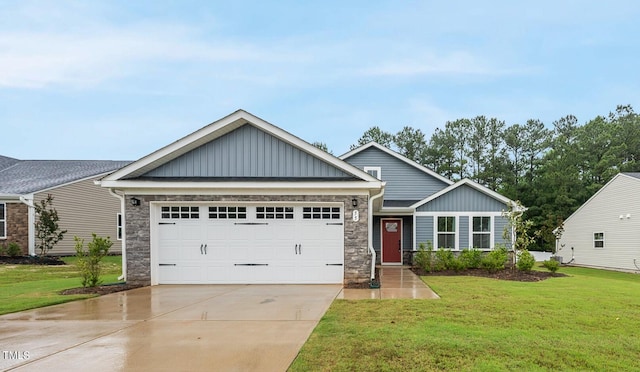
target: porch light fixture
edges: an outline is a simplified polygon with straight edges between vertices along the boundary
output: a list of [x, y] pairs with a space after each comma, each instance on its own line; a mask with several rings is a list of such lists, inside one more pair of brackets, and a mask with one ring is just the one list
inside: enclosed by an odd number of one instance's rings
[[135, 206], [139, 206], [140, 204], [140, 200], [134, 197], [133, 197], [130, 199], [131, 205]]
[[358, 200], [355, 198], [353, 198], [352, 201], [352, 205], [353, 207], [357, 207], [358, 205]]

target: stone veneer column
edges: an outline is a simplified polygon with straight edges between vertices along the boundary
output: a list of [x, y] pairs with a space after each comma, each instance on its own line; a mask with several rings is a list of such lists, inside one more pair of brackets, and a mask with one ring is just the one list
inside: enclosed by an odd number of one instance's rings
[[6, 203], [6, 229], [7, 235], [6, 240], [0, 242], [0, 243], [5, 244], [13, 242], [18, 243], [24, 255], [29, 254], [28, 247], [29, 241], [28, 207], [25, 203], [17, 202], [15, 203]]
[[[125, 203], [127, 266], [127, 281], [134, 284], [149, 285], [151, 280], [150, 253], [150, 202], [155, 201], [214, 202], [226, 201], [231, 202], [253, 202], [276, 201], [285, 203], [290, 202], [310, 202], [343, 203], [344, 214], [344, 283], [357, 282], [365, 282], [370, 279], [371, 257], [367, 246], [368, 232], [368, 196], [323, 195], [249, 195], [234, 196], [228, 195], [195, 195], [183, 196], [165, 195], [143, 196], [128, 195], [127, 198], [135, 197], [140, 200], [140, 206], [133, 206], [129, 203]], [[358, 209], [360, 217], [358, 222], [353, 221], [352, 213], [354, 209]], [[354, 198], [358, 200], [358, 206], [354, 208], [351, 202]]]

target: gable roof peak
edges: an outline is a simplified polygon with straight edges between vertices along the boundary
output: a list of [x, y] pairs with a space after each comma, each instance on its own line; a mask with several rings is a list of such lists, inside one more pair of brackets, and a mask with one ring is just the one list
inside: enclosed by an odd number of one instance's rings
[[250, 125], [273, 136], [278, 139], [344, 172], [364, 181], [379, 182], [376, 178], [320, 149], [292, 134], [242, 109], [238, 109], [232, 113], [207, 125], [160, 149], [107, 176], [102, 180], [109, 181], [119, 181], [138, 177], [212, 141], [225, 135], [245, 125]]
[[410, 159], [403, 155], [380, 144], [374, 141], [368, 143], [352, 150], [340, 156], [338, 159], [345, 160], [365, 150], [373, 147], [394, 157], [435, 178], [443, 182], [448, 185], [454, 184], [454, 182], [432, 170], [420, 164], [415, 161]]

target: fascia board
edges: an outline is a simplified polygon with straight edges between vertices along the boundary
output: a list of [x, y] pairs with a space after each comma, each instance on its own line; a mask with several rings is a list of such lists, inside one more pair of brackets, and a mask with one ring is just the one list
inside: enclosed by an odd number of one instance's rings
[[385, 183], [380, 181], [374, 182], [361, 181], [345, 182], [170, 182], [125, 180], [119, 181], [115, 181], [101, 180], [100, 186], [108, 188], [120, 189], [124, 190], [129, 189], [203, 189], [216, 190], [239, 189], [316, 189], [320, 190], [333, 189], [363, 189], [372, 190], [384, 188]]

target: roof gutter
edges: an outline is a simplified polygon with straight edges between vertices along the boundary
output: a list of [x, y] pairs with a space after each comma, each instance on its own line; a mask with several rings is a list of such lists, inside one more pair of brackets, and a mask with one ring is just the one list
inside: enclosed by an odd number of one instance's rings
[[368, 205], [368, 248], [372, 257], [371, 262], [371, 281], [375, 280], [375, 272], [376, 258], [377, 258], [375, 250], [373, 246], [373, 205], [374, 201], [384, 195], [384, 186], [379, 193], [369, 198]]
[[126, 280], [127, 265], [126, 254], [126, 233], [125, 212], [124, 214], [125, 206], [125, 199], [124, 195], [117, 194], [112, 188], [109, 188], [109, 193], [120, 200], [121, 204], [122, 232], [121, 246], [122, 262], [122, 274], [118, 278], [119, 281]]

